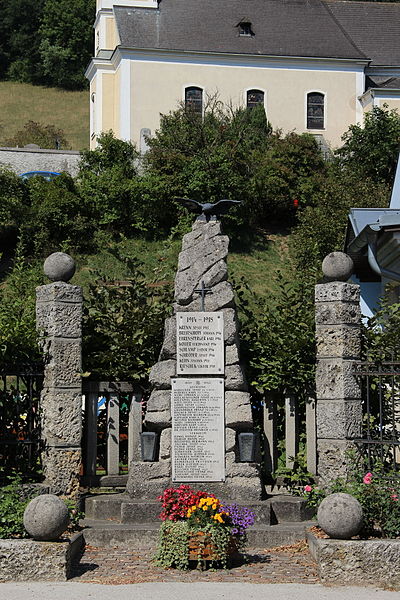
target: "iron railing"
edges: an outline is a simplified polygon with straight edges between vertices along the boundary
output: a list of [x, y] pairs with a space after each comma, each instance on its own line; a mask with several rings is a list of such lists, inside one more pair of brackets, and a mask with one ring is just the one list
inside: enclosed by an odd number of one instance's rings
[[3, 365], [0, 370], [0, 480], [4, 480], [6, 476], [15, 471], [31, 476], [37, 474], [40, 469], [40, 416], [39, 403], [43, 380], [43, 366], [37, 363], [25, 365]]
[[354, 373], [361, 384], [363, 413], [361, 438], [354, 440], [359, 452], [360, 457], [368, 469], [373, 469], [377, 463], [381, 464], [385, 469], [397, 471], [400, 476], [400, 362], [383, 362], [379, 363], [365, 362], [356, 362], [354, 366]]

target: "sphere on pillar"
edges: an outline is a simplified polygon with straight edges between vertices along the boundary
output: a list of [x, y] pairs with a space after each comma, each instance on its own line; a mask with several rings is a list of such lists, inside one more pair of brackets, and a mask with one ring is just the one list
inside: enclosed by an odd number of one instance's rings
[[354, 271], [354, 262], [350, 256], [342, 252], [332, 252], [325, 257], [322, 263], [322, 272], [329, 281], [346, 281], [350, 278]]
[[362, 507], [358, 500], [349, 494], [345, 493], [335, 493], [326, 497], [321, 503], [318, 509], [317, 516], [318, 524], [331, 538], [340, 539], [349, 539], [358, 534], [362, 527], [363, 521], [363, 514]]
[[44, 263], [44, 272], [47, 277], [54, 282], [59, 281], [68, 282], [73, 277], [76, 268], [74, 258], [63, 252], [55, 252], [46, 259]]
[[27, 506], [25, 510], [23, 520], [25, 529], [34, 540], [51, 541], [57, 540], [62, 533], [67, 529], [69, 522], [69, 517], [68, 510], [64, 502], [58, 496], [51, 494], [44, 494], [33, 499]]

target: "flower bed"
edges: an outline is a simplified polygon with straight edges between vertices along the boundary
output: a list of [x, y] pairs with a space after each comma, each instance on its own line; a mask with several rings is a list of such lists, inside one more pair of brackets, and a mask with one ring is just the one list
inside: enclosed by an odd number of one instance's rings
[[162, 511], [160, 517], [163, 521], [160, 530], [160, 536], [156, 556], [156, 563], [164, 567], [174, 567], [180, 569], [188, 569], [192, 560], [199, 565], [210, 564], [217, 566], [227, 567], [232, 556], [243, 550], [246, 542], [246, 529], [254, 523], [255, 514], [248, 509], [234, 504], [224, 506], [214, 495], [201, 491], [196, 491], [186, 485], [182, 485], [177, 488], [168, 488], [159, 499], [162, 503]]

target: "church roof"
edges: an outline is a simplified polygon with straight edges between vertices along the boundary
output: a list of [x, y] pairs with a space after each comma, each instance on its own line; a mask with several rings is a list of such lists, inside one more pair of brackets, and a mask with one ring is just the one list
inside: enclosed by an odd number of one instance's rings
[[[139, 8], [114, 7], [119, 35], [122, 47], [137, 48], [279, 56], [313, 57], [363, 60], [370, 58], [348, 35], [331, 4], [343, 4], [333, 2], [325, 3], [320, 0], [161, 0], [158, 10]], [[241, 25], [251, 23], [251, 29], [245, 26], [245, 32], [240, 35]]]
[[372, 60], [371, 66], [391, 66], [400, 64], [400, 4], [395, 2], [367, 2], [335, 0], [328, 0], [325, 4], [359, 49]]

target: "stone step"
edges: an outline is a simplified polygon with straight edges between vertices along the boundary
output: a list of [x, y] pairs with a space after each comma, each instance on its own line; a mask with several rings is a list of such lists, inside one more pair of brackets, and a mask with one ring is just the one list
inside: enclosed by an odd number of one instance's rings
[[[160, 522], [153, 523], [129, 524], [112, 521], [101, 521], [86, 519], [84, 523], [85, 527], [83, 534], [86, 544], [96, 547], [118, 547], [131, 550], [146, 548], [155, 549], [158, 539]], [[288, 523], [273, 525], [255, 525], [248, 529], [248, 548], [266, 548], [291, 544], [306, 538], [306, 529], [315, 522], [300, 522], [298, 523]]]
[[[158, 501], [135, 501], [126, 493], [120, 494], [106, 494], [86, 497], [84, 510], [87, 518], [100, 520], [111, 519], [126, 523], [158, 522], [161, 506]], [[256, 523], [268, 525], [289, 522], [301, 522], [312, 518], [314, 512], [308, 508], [303, 498], [286, 495], [276, 495], [262, 501], [252, 501], [244, 504], [256, 513]]]

